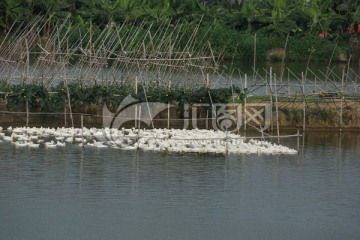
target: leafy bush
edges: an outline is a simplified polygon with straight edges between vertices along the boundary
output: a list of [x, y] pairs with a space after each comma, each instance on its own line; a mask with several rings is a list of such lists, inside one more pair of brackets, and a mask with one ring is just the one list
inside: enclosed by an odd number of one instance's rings
[[[174, 86], [170, 88], [156, 85], [156, 84], [145, 86], [139, 83], [137, 95], [133, 85], [127, 84], [109, 86], [96, 84], [91, 86], [82, 85], [78, 82], [73, 82], [68, 85], [72, 110], [75, 112], [83, 112], [86, 107], [93, 105], [100, 107], [104, 104], [111, 108], [117, 108], [124, 99], [130, 94], [136, 99], [142, 102], [147, 101], [152, 102], [170, 103], [178, 106], [179, 110], [183, 108], [184, 104], [202, 103], [211, 106], [212, 103], [231, 103], [235, 95], [237, 104], [245, 99], [245, 92], [235, 86], [226, 88], [212, 89], [205, 87], [190, 88], [179, 86]], [[8, 85], [2, 88], [12, 93], [8, 99], [8, 108], [12, 111], [24, 111], [28, 101], [29, 106], [29, 111], [34, 112], [62, 112], [68, 99], [67, 94], [67, 89], [63, 82], [48, 90], [42, 85], [33, 84], [15, 85]]]
[[[287, 59], [291, 61], [303, 61], [307, 60], [312, 51], [311, 59], [317, 61], [327, 61], [330, 59], [335, 47], [335, 43], [325, 39], [320, 38], [317, 36], [313, 36], [309, 36], [297, 37], [293, 37], [289, 38], [288, 48], [287, 53]], [[339, 47], [336, 47], [334, 55], [334, 60], [336, 60], [339, 55]]]

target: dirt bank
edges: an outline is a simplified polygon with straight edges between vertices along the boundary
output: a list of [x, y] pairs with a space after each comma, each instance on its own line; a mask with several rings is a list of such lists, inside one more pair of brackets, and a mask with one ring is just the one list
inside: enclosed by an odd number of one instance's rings
[[[359, 102], [353, 101], [346, 101], [330, 100], [332, 101], [306, 103], [305, 108], [305, 128], [308, 130], [334, 130], [338, 129], [349, 130], [360, 130], [360, 107]], [[67, 108], [67, 114], [61, 113], [31, 113], [27, 116], [26, 112], [18, 113], [8, 113], [5, 101], [0, 103], [0, 126], [4, 127], [9, 126], [37, 126], [61, 127], [65, 126], [70, 127], [73, 121], [75, 127], [80, 127], [82, 117], [84, 126], [89, 127], [104, 127], [102, 115], [102, 107], [92, 105], [84, 108], [81, 112], [73, 113], [72, 120]], [[154, 117], [153, 123], [141, 123], [141, 127], [150, 127], [165, 128], [169, 126], [171, 128], [183, 128], [184, 126], [203, 128], [211, 128], [214, 123], [211, 119], [211, 111], [205, 108], [201, 109], [197, 109], [196, 118], [196, 126], [194, 126], [191, 115], [192, 113], [190, 109], [188, 118], [184, 118], [184, 111], [179, 111], [176, 107], [172, 107], [169, 112], [170, 116], [168, 121], [168, 111], [164, 110]], [[283, 129], [302, 129], [304, 124], [304, 108], [302, 102], [282, 102], [278, 104], [278, 115], [279, 127]], [[276, 107], [274, 103], [272, 110], [272, 128], [276, 129]], [[131, 127], [135, 125], [135, 120], [125, 122], [124, 126]], [[248, 123], [256, 126], [256, 122], [249, 121]], [[242, 121], [246, 115], [242, 113]]]

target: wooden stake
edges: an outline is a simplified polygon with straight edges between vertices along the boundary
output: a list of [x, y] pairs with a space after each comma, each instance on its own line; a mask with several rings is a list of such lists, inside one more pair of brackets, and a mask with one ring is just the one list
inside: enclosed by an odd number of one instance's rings
[[[247, 127], [247, 114], [246, 116], [247, 112], [247, 98], [245, 93], [244, 106], [244, 130], [246, 133]], [[244, 91], [246, 91], [247, 85], [247, 76], [245, 73], [244, 79], [245, 77]]]
[[168, 117], [167, 122], [167, 129], [170, 129], [170, 103], [168, 102], [167, 117]]
[[26, 80], [28, 80], [29, 76], [29, 66], [30, 62], [29, 49], [27, 38], [25, 38], [26, 50], [27, 55], [26, 64]]
[[63, 101], [65, 101], [64, 108], [64, 126], [65, 128], [67, 124], [66, 121], [67, 121], [66, 114], [67, 114], [66, 107], [66, 99]]
[[84, 135], [83, 130], [84, 126], [83, 121], [83, 114], [81, 114], [81, 127], [82, 141], [82, 148], [84, 148]]
[[340, 121], [339, 125], [340, 131], [342, 130], [343, 120], [343, 102], [344, 96], [343, 98], [344, 88], [344, 83], [345, 73], [345, 69], [343, 69], [342, 78], [341, 94], [340, 97], [341, 95], [340, 108]]
[[352, 58], [351, 54], [350, 54], [347, 66], [346, 79], [346, 88], [347, 90], [348, 82], [349, 74], [351, 59]]
[[[137, 128], [137, 124], [138, 110], [138, 106], [136, 103], [135, 108], [135, 113], [134, 120], [135, 118], [134, 127]], [[135, 80], [135, 94], [138, 94], [138, 79], [136, 75]]]
[[67, 81], [66, 75], [66, 71], [64, 71], [64, 79], [67, 91], [68, 103], [69, 104], [70, 116], [72, 127], [73, 128], [74, 128], [74, 124], [72, 112], [71, 103], [70, 95], [68, 86]]
[[288, 94], [289, 98], [291, 94], [290, 87], [290, 72], [288, 68]]
[[[138, 128], [140, 131], [141, 123], [141, 105], [139, 106], [138, 121]], [[139, 131], [138, 132], [139, 134]]]
[[209, 121], [208, 116], [209, 111], [207, 108], [206, 113], [206, 128], [207, 130], [209, 128], [208, 123], [208, 119]]
[[287, 48], [289, 36], [289, 35], [288, 33], [286, 40], [284, 50], [284, 54], [282, 58], [281, 68], [281, 72], [280, 81], [282, 83], [284, 73], [285, 69], [285, 61]]
[[256, 46], [257, 42], [256, 44], [257, 36], [255, 32], [254, 39], [254, 51], [253, 66], [253, 79], [255, 79], [256, 69], [256, 55], [257, 53], [256, 54], [257, 49]]
[[297, 149], [299, 153], [300, 143], [300, 136], [299, 129], [297, 129]]
[[272, 86], [272, 67], [270, 67], [269, 83], [270, 99], [270, 116], [271, 116], [270, 120], [271, 128], [271, 133], [273, 130], [273, 115], [272, 117], [273, 112], [272, 109], [273, 105], [273, 101], [272, 97], [273, 99], [272, 93], [273, 95]]
[[326, 73], [324, 85], [327, 86], [327, 83], [329, 76], [330, 73], [329, 73], [332, 60], [336, 49], [338, 44], [338, 42], [337, 40], [335, 47], [334, 45], [334, 49], [333, 49], [331, 57], [328, 64]]
[[26, 125], [28, 128], [29, 124], [29, 108], [28, 99], [26, 99]]
[[276, 75], [274, 75], [275, 89], [275, 99], [276, 115], [276, 125], [277, 131], [278, 143], [280, 143], [280, 139], [279, 135], [280, 137], [279, 130], [279, 121], [278, 106], [277, 90], [277, 84]]
[[305, 81], [304, 74], [302, 71], [302, 84], [303, 100], [303, 132], [305, 132], [306, 124], [306, 110], [305, 95]]

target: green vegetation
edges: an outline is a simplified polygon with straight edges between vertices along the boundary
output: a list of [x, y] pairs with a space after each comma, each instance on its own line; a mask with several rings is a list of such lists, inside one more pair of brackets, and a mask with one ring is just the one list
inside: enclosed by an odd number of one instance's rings
[[[85, 32], [90, 29], [95, 32], [113, 22], [120, 24], [125, 22], [139, 26], [160, 25], [166, 20], [170, 19], [174, 22], [180, 21], [185, 25], [184, 30], [201, 22], [199, 31], [202, 35], [210, 29], [209, 40], [217, 54], [221, 53], [224, 58], [238, 58], [253, 59], [254, 34], [257, 33], [257, 60], [265, 60], [267, 51], [272, 48], [284, 48], [286, 38], [289, 34], [289, 41], [287, 50], [287, 60], [295, 61], [300, 60], [306, 60], [312, 51], [312, 60], [325, 60], [329, 59], [336, 45], [335, 60], [341, 50], [341, 52], [347, 53], [350, 39], [352, 34], [356, 29], [360, 20], [360, 0], [275, 0], [271, 1], [257, 0], [139, 0], [4, 0], [0, 2], [0, 31], [7, 33], [13, 25], [18, 28], [24, 22], [28, 22], [35, 18], [45, 17], [44, 21], [51, 17], [40, 34], [45, 36], [50, 34], [56, 24], [66, 17], [70, 17], [73, 26], [81, 29]], [[319, 33], [326, 33], [328, 37], [324, 39], [319, 37]], [[352, 26], [354, 31], [348, 31]], [[72, 41], [76, 41], [75, 35]]]
[[[186, 87], [174, 86], [170, 89], [166, 87], [155, 85], [138, 85], [138, 93], [135, 95], [135, 89], [133, 84], [123, 84], [115, 86], [96, 85], [88, 86], [81, 85], [78, 81], [68, 85], [72, 108], [74, 112], [82, 112], [91, 105], [99, 106], [100, 108], [104, 103], [111, 109], [116, 110], [122, 101], [130, 94], [136, 99], [142, 102], [148, 101], [153, 102], [171, 103], [178, 106], [179, 110], [183, 108], [184, 104], [202, 103], [211, 105], [213, 103], [242, 102], [245, 96], [242, 90], [235, 86], [226, 88], [214, 89], [203, 87], [195, 87], [190, 88]], [[43, 85], [35, 84], [11, 85], [1, 85], [0, 92], [8, 92], [6, 98], [9, 111], [25, 111], [27, 102], [30, 112], [60, 112], [64, 111], [65, 103], [68, 99], [67, 94], [67, 89], [63, 82], [48, 90]], [[5, 98], [4, 94], [1, 98]], [[234, 100], [232, 96], [236, 96]]]

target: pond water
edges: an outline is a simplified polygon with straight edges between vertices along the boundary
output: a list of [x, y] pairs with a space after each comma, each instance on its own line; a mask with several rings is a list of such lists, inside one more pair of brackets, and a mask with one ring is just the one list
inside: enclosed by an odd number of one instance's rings
[[[351, 64], [343, 63], [334, 63], [328, 66], [328, 63], [318, 62], [311, 63], [307, 70], [307, 63], [292, 62], [284, 64], [284, 72], [281, 79], [282, 66], [281, 62], [258, 62], [256, 66], [256, 71], [253, 70], [253, 64], [246, 61], [224, 62], [225, 69], [224, 74], [220, 76], [212, 76], [210, 83], [215, 87], [232, 84], [245, 88], [245, 74], [247, 81], [247, 86], [248, 94], [253, 95], [268, 95], [269, 91], [269, 87], [264, 85], [270, 85], [270, 67], [273, 75], [271, 85], [273, 90], [278, 89], [279, 94], [300, 94], [304, 93], [337, 92], [341, 91], [345, 93], [356, 94], [360, 91], [359, 85], [360, 77], [360, 62], [352, 62]], [[307, 78], [304, 82], [305, 88], [302, 87], [302, 75]], [[277, 82], [275, 86], [275, 77]]]
[[[42, 240], [63, 239], [155, 239], [277, 239], [360, 239], [360, 135], [356, 133], [316, 133], [307, 133], [300, 142], [300, 154], [295, 156], [279, 155], [226, 155], [173, 154], [118, 150], [114, 149], [82, 149], [75, 145], [60, 149], [19, 149], [8, 143], [0, 143], [0, 239], [6, 240], [33, 239]], [[297, 148], [297, 138], [283, 140], [282, 145]]]

